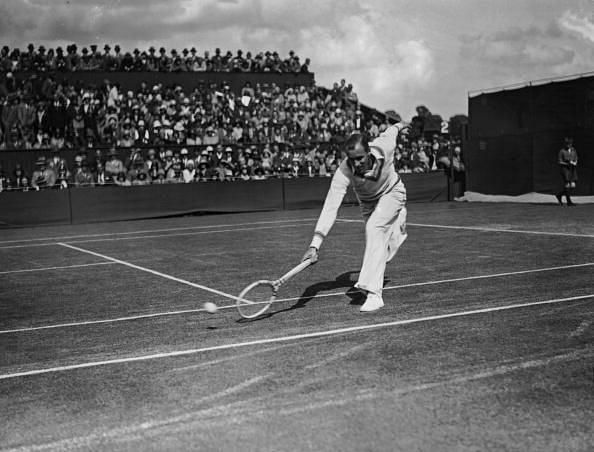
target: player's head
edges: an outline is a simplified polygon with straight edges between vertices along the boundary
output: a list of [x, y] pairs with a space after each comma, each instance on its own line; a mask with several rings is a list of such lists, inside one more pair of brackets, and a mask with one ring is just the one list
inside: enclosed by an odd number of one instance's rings
[[572, 145], [573, 143], [573, 138], [571, 137], [565, 137], [565, 144], [568, 145]]
[[368, 162], [369, 146], [367, 137], [365, 135], [358, 133], [352, 133], [347, 139], [344, 144], [344, 149], [350, 166], [355, 173], [360, 173], [368, 169]]

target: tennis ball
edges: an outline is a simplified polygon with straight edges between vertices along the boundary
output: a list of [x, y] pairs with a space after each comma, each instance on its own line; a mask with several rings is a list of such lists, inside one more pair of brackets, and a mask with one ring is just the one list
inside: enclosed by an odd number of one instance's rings
[[212, 314], [216, 312], [217, 312], [218, 309], [216, 304], [212, 302], [205, 302], [203, 305], [203, 307], [207, 312]]

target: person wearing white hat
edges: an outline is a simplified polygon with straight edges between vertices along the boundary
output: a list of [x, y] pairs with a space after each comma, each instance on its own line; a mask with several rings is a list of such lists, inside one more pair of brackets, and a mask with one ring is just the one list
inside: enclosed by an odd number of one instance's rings
[[196, 175], [195, 164], [193, 160], [189, 159], [188, 159], [184, 165], [185, 166], [183, 171], [182, 172], [183, 179], [185, 183], [189, 183], [194, 181]]
[[189, 152], [187, 148], [182, 148], [180, 152], [180, 160], [182, 164], [184, 167], [185, 168], [188, 161], [192, 161], [193, 164], [194, 162], [194, 160], [190, 157]]

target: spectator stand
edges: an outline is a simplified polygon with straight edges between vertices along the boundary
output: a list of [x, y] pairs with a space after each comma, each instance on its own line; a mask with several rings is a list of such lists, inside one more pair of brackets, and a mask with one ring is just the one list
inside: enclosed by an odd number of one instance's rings
[[[261, 55], [267, 63], [251, 66], [249, 70], [231, 70], [244, 59], [241, 52], [234, 56], [216, 51], [212, 57], [205, 55], [206, 69], [188, 70], [188, 59], [197, 58], [195, 49], [183, 52], [187, 69], [173, 70], [180, 57], [173, 49], [170, 57], [160, 48], [155, 71], [134, 64], [148, 57], [135, 50], [133, 56], [105, 47], [102, 66], [93, 65], [88, 51], [78, 55], [76, 46], [69, 46], [66, 56], [57, 51], [48, 67], [35, 65], [35, 48], [26, 55], [3, 50], [1, 62], [15, 72], [5, 74], [1, 84], [0, 161], [3, 165], [0, 178], [0, 190], [34, 190], [56, 187], [118, 185], [123, 186], [207, 181], [256, 180], [271, 178], [330, 177], [342, 158], [338, 145], [352, 132], [359, 131], [375, 138], [388, 124], [401, 120], [397, 114], [385, 114], [361, 104], [352, 86], [343, 79], [330, 89], [315, 86], [311, 72], [298, 69], [294, 52], [282, 63], [278, 54], [267, 52]], [[395, 161], [396, 169], [403, 174], [429, 172], [448, 166], [443, 156], [453, 145], [445, 136], [424, 134], [404, 139], [398, 144]], [[305, 84], [294, 83], [298, 77], [304, 78]], [[266, 83], [266, 76], [278, 81]], [[148, 50], [156, 58], [156, 49]], [[29, 75], [31, 68], [39, 71]]]

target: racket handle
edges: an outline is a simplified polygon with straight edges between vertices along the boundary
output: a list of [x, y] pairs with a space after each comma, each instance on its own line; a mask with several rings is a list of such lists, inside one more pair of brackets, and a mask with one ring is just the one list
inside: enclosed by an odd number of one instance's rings
[[296, 266], [274, 282], [274, 287], [279, 287], [293, 277], [311, 265], [311, 260], [309, 259], [302, 262]]

